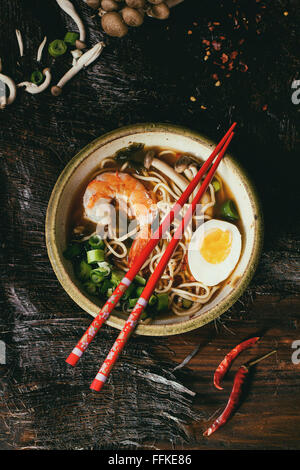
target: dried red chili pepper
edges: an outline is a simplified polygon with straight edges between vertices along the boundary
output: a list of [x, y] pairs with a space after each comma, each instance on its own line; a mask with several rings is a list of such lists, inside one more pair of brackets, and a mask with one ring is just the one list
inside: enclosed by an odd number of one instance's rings
[[214, 386], [220, 390], [224, 389], [219, 385], [227, 372], [235, 358], [243, 351], [251, 347], [261, 338], [257, 337], [253, 337], [241, 343], [231, 350], [225, 357], [219, 365], [216, 370], [214, 376]]
[[240, 397], [242, 390], [242, 386], [249, 371], [247, 367], [243, 365], [238, 370], [235, 376], [233, 387], [226, 407], [223, 412], [213, 423], [203, 434], [205, 436], [209, 436], [225, 423], [226, 423], [235, 410], [239, 402]]
[[247, 376], [249, 372], [249, 368], [254, 365], [273, 354], [277, 351], [275, 349], [269, 353], [251, 362], [247, 365], [242, 365], [238, 370], [235, 376], [233, 387], [228, 401], [226, 407], [222, 413], [203, 434], [205, 436], [209, 436], [227, 422], [234, 412], [239, 404], [240, 399], [243, 385]]

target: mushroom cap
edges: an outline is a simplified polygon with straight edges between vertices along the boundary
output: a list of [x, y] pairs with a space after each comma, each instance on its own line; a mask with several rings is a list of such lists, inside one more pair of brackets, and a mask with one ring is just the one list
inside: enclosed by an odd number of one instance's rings
[[107, 12], [114, 11], [118, 10], [120, 6], [119, 5], [115, 0], [101, 0], [101, 8]]
[[50, 68], [48, 67], [47, 67], [43, 69], [42, 73], [43, 73], [45, 76], [46, 72], [50, 72]]
[[85, 43], [82, 41], [78, 39], [75, 41], [75, 45], [77, 49], [82, 50], [86, 48], [87, 47]]
[[141, 26], [144, 20], [142, 15], [136, 9], [129, 7], [124, 7], [121, 11], [122, 17], [125, 23], [130, 26], [135, 27]]
[[144, 8], [146, 1], [144, 0], [125, 0], [126, 3], [128, 7], [139, 9], [140, 8]]
[[101, 24], [104, 31], [109, 35], [115, 37], [122, 37], [126, 35], [128, 31], [128, 27], [127, 26], [124, 22], [121, 16], [118, 12], [109, 12], [102, 16], [101, 20]]
[[144, 160], [144, 167], [147, 169], [149, 169], [152, 163], [153, 159], [155, 156], [155, 151], [153, 150], [148, 150], [145, 155]]
[[162, 0], [148, 0], [149, 3], [156, 5], [162, 3]]
[[160, 3], [152, 6], [148, 11], [148, 16], [151, 16], [157, 19], [159, 19], [163, 20], [168, 18], [170, 14], [170, 10], [168, 6], [164, 3]]
[[195, 163], [190, 159], [190, 157], [186, 155], [182, 155], [176, 162], [174, 166], [175, 169], [177, 173], [181, 173], [185, 171], [184, 170], [188, 168], [191, 163]]
[[97, 9], [100, 7], [100, 0], [85, 0], [85, 3], [92, 8]]
[[59, 96], [62, 92], [62, 88], [58, 86], [53, 86], [51, 89], [51, 94], [54, 96]]

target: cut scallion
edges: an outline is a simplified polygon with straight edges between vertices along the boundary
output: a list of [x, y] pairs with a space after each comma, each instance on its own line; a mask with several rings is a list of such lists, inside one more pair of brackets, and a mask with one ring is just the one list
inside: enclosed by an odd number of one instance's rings
[[221, 213], [224, 218], [231, 220], [238, 220], [239, 218], [239, 216], [235, 205], [233, 201], [232, 200], [228, 200], [222, 205], [221, 209]]
[[157, 303], [156, 308], [158, 312], [160, 312], [166, 310], [168, 307], [168, 303], [169, 297], [168, 299], [168, 294], [157, 294]]
[[44, 80], [44, 75], [38, 70], [36, 70], [32, 72], [31, 77], [30, 79], [32, 83], [36, 84], [38, 87]]
[[56, 39], [49, 44], [48, 50], [50, 55], [55, 58], [60, 56], [64, 54], [67, 50], [67, 46], [66, 44], [63, 40], [57, 39]]
[[91, 281], [96, 284], [100, 284], [104, 279], [104, 276], [102, 272], [98, 270], [100, 269], [98, 268], [91, 270], [90, 277]]
[[104, 250], [100, 249], [95, 249], [87, 252], [87, 261], [90, 265], [91, 264], [104, 261], [105, 259], [105, 255]]
[[98, 248], [103, 249], [105, 246], [104, 242], [99, 235], [94, 235], [90, 237], [88, 241], [89, 245], [93, 248]]
[[64, 38], [64, 42], [70, 45], [74, 46], [76, 42], [79, 38], [79, 34], [75, 32], [67, 32]]

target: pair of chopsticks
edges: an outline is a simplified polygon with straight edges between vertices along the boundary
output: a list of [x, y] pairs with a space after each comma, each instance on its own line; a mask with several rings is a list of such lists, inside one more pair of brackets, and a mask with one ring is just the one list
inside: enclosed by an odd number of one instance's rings
[[[228, 146], [234, 135], [233, 130], [237, 123], [233, 123], [229, 130], [224, 136], [175, 204], [168, 215], [164, 219], [147, 244], [138, 258], [109, 298], [66, 360], [68, 364], [75, 366], [82, 355], [129, 286], [132, 282], [151, 253], [171, 224], [206, 173], [207, 174], [187, 211], [154, 271], [150, 277], [142, 293], [113, 346], [90, 387], [92, 390], [100, 391], [103, 385], [107, 379], [114, 364], [130, 336], [134, 330], [137, 323], [169, 261], [193, 215], [195, 211], [196, 207], [211, 181], [226, 151]], [[213, 161], [218, 154], [217, 160], [213, 163]]]

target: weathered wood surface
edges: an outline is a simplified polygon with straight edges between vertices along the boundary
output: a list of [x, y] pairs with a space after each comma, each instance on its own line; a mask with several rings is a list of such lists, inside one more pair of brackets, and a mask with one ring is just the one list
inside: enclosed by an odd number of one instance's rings
[[[20, 92], [17, 101], [0, 114], [1, 300], [0, 338], [7, 344], [7, 365], [1, 365], [1, 447], [5, 449], [113, 449], [122, 448], [269, 449], [299, 449], [300, 418], [299, 409], [300, 366], [292, 363], [292, 341], [299, 339], [299, 176], [293, 167], [299, 154], [299, 108], [291, 102], [291, 82], [299, 77], [300, 63], [297, 41], [300, 17], [296, 1], [255, 2], [251, 1], [221, 2], [211, 1], [187, 1], [175, 8], [168, 22], [150, 20], [121, 40], [110, 39], [101, 59], [69, 84], [62, 97], [55, 99], [48, 92], [36, 97]], [[158, 121], [180, 124], [201, 131], [217, 141], [234, 118], [240, 125], [231, 147], [255, 182], [260, 193], [265, 217], [265, 245], [258, 271], [243, 297], [215, 323], [184, 335], [167, 338], [133, 338], [128, 345], [102, 394], [90, 393], [88, 386], [116, 335], [116, 331], [106, 326], [76, 369], [67, 368], [64, 360], [91, 320], [69, 299], [58, 283], [48, 261], [44, 237], [44, 220], [48, 200], [59, 173], [76, 152], [102, 133], [130, 123]], [[54, 0], [34, 1], [0, 0], [0, 52], [4, 72], [21, 82], [33, 68], [32, 58], [45, 33], [51, 39], [62, 36], [66, 28], [72, 29], [71, 23], [58, 9]], [[216, 391], [212, 385], [213, 370], [229, 349], [247, 337], [263, 333], [263, 339], [245, 358], [254, 357], [276, 348], [277, 355], [260, 364], [252, 375], [243, 403], [233, 419], [208, 440], [201, 436], [210, 418], [222, 409], [227, 400], [235, 370], [244, 358], [239, 359], [226, 379], [224, 391]], [[238, 50], [249, 71], [233, 70], [230, 77], [211, 59], [204, 61], [206, 40], [218, 40], [220, 35], [226, 37], [227, 53]], [[81, 0], [76, 3], [87, 24], [90, 44], [105, 38], [99, 30], [99, 22]], [[25, 37], [25, 57], [20, 61], [14, 32], [17, 27]], [[200, 350], [187, 366], [174, 372], [174, 368], [198, 345]], [[59, 78], [66, 66], [58, 60], [53, 70]], [[240, 27], [235, 29], [230, 15], [238, 10]], [[209, 21], [222, 23], [210, 32]], [[222, 86], [214, 86], [216, 72]]]

